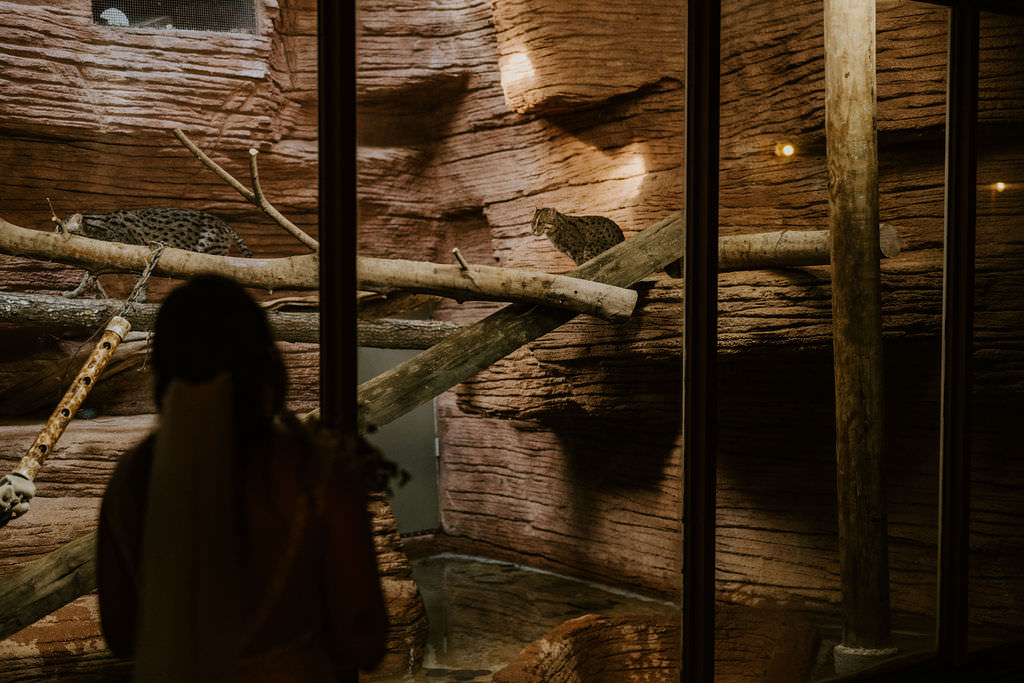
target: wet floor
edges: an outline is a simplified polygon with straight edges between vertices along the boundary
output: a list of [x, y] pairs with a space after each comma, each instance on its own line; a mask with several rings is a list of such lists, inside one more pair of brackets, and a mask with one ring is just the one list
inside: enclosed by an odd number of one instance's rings
[[413, 574], [423, 596], [430, 624], [430, 630], [422, 669], [413, 675], [383, 679], [390, 683], [417, 681], [440, 683], [452, 681], [484, 683], [491, 680], [493, 674], [516, 658], [525, 645], [539, 638], [564, 621], [587, 614], [614, 616], [620, 614], [674, 615], [678, 610], [672, 605], [562, 576], [523, 568], [515, 565], [452, 555], [440, 555], [413, 561]]

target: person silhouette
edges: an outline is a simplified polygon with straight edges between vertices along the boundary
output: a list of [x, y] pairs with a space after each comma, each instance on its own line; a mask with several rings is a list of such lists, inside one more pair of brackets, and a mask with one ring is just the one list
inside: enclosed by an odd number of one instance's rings
[[384, 656], [387, 620], [366, 504], [366, 490], [357, 455], [362, 443], [357, 437], [332, 443], [302, 426], [284, 407], [287, 374], [261, 308], [237, 283], [216, 275], [200, 275], [173, 291], [162, 305], [155, 324], [152, 357], [159, 424], [155, 432], [123, 456], [109, 482], [100, 510], [97, 565], [101, 626], [112, 653], [134, 659], [134, 677], [141, 681], [306, 681], [351, 680], [353, 668], [372, 669]]

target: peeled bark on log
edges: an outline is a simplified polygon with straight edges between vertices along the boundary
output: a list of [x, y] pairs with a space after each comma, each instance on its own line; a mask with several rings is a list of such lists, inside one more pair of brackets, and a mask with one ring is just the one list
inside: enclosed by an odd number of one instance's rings
[[385, 292], [400, 289], [405, 289], [462, 300], [512, 301], [559, 307], [590, 314], [613, 321], [628, 319], [635, 307], [637, 296], [635, 291], [574, 278], [488, 266], [468, 265], [443, 265], [403, 260], [362, 257], [358, 259], [358, 286], [362, 289]]
[[[822, 265], [830, 263], [831, 232], [827, 231], [807, 231], [785, 230], [785, 231], [723, 237], [719, 238], [719, 270], [740, 270], [764, 268]], [[879, 257], [892, 258], [899, 254], [902, 246], [898, 231], [888, 224], [880, 224], [879, 229]]]
[[[410, 290], [439, 294], [462, 300], [518, 301], [566, 308], [614, 320], [627, 319], [636, 303], [636, 292], [594, 283], [582, 283], [564, 276], [483, 266], [471, 266], [465, 270], [459, 266], [360, 257], [358, 261], [359, 288], [380, 291]], [[154, 253], [149, 247], [108, 242], [65, 233], [58, 234], [22, 228], [0, 219], [0, 253], [57, 261], [96, 271], [142, 272]], [[268, 259], [252, 259], [202, 254], [168, 247], [163, 251], [153, 273], [183, 278], [203, 272], [213, 272], [233, 278], [244, 286], [268, 289], [316, 289], [318, 285], [318, 259], [316, 254]]]
[[[86, 328], [98, 328], [122, 309], [124, 303], [118, 300], [70, 299], [45, 295], [17, 293], [0, 293], [0, 322], [27, 323]], [[425, 349], [440, 341], [458, 329], [457, 325], [441, 321], [426, 320], [382, 319], [358, 322], [358, 345], [376, 348]], [[275, 341], [319, 343], [319, 313], [266, 311], [266, 315]], [[125, 315], [135, 331], [152, 331], [159, 305], [155, 304], [135, 304]]]

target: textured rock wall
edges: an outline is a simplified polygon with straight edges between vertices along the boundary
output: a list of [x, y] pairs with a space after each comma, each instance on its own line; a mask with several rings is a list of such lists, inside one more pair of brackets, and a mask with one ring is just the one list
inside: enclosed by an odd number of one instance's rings
[[[517, 0], [363, 1], [359, 18], [358, 120], [361, 254], [449, 261], [456, 245], [471, 262], [565, 272], [571, 261], [528, 230], [535, 207], [612, 217], [629, 236], [682, 205], [683, 14], [672, 3]], [[199, 54], [216, 53], [209, 65], [167, 66], [182, 38], [129, 35], [115, 51], [104, 48], [111, 35], [87, 23], [80, 1], [55, 8], [0, 1], [4, 24], [27, 27], [4, 35], [1, 68], [0, 215], [18, 224], [48, 229], [47, 195], [63, 211], [184, 203], [224, 214], [262, 256], [303, 250], [195, 162], [168, 134], [178, 124], [241, 178], [248, 146], [260, 148], [265, 188], [285, 214], [315, 232], [315, 19], [312, 1], [268, 3], [268, 22], [258, 36], [212, 36]], [[458, 547], [674, 598], [679, 574], [680, 281], [659, 275], [640, 284], [641, 301], [634, 319], [618, 327], [583, 316], [522, 349], [439, 399], [442, 531]], [[719, 565], [723, 599], [751, 604], [776, 601], [824, 614], [838, 613], [833, 500], [829, 268], [727, 273], [720, 276], [721, 430]], [[928, 624], [933, 609], [946, 52], [946, 10], [892, 0], [878, 3], [878, 86], [881, 212], [904, 238], [903, 254], [883, 264], [894, 606], [907, 622]], [[1011, 483], [1021, 468], [1010, 416], [1021, 407], [1022, 194], [1018, 183], [999, 193], [988, 189], [1020, 166], [1019, 126], [1024, 85], [1020, 21], [985, 18], [982, 52], [977, 341], [976, 615], [990, 626], [1024, 614], [1017, 560], [1022, 553], [1022, 495]], [[824, 164], [822, 30], [820, 3], [726, 2], [723, 16], [721, 233], [827, 227], [827, 178]], [[70, 288], [81, 275], [72, 269], [0, 256], [0, 277], [11, 290], [54, 292]], [[297, 346], [290, 358], [299, 403], [314, 394], [316, 353]], [[492, 304], [445, 304], [437, 315], [463, 323], [486, 315]], [[135, 412], [143, 400], [109, 397], [109, 413]], [[781, 141], [795, 145], [792, 158], [774, 154]], [[110, 435], [111, 449], [127, 439]]]

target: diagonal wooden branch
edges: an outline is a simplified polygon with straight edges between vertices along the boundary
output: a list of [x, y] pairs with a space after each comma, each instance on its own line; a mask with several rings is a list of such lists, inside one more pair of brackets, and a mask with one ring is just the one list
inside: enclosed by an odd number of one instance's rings
[[[573, 313], [547, 307], [518, 304], [506, 307], [478, 322], [465, 327], [436, 345], [360, 386], [358, 390], [360, 432], [371, 432], [481, 371], [523, 345], [555, 329], [574, 317]], [[570, 275], [620, 286], [628, 286], [658, 271], [679, 258], [683, 235], [683, 220], [680, 212], [667, 217], [576, 268]], [[318, 411], [312, 411], [306, 418], [316, 419]]]
[[96, 531], [83, 535], [0, 581], [0, 639], [4, 639], [39, 620], [46, 615], [96, 588]]
[[[472, 325], [466, 326], [439, 344], [359, 386], [360, 428], [371, 432], [488, 367], [519, 347], [555, 329], [572, 318], [573, 313], [543, 307], [513, 304]], [[628, 286], [658, 271], [679, 258], [684, 235], [683, 216], [676, 212], [576, 268], [570, 275], [619, 286]], [[742, 265], [757, 263], [762, 267], [801, 264], [828, 264], [828, 231], [796, 233], [800, 253], [794, 256], [786, 246], [793, 244], [788, 231], [720, 240], [720, 263]], [[891, 227], [883, 226], [879, 256], [894, 256], [899, 250], [899, 241]]]
[[259, 208], [281, 227], [291, 234], [303, 244], [315, 252], [320, 248], [318, 242], [299, 228], [276, 209], [263, 194], [260, 184], [256, 159], [257, 153], [255, 149], [249, 149], [250, 159], [249, 165], [253, 187], [252, 191], [246, 187], [206, 154], [180, 129], [174, 129], [173, 134], [199, 161], [232, 187], [248, 201]]
[[[588, 313], [611, 320], [621, 320], [631, 315], [637, 296], [635, 291], [582, 281], [565, 276], [494, 267], [474, 266], [468, 274], [455, 265], [359, 257], [357, 274], [360, 289], [387, 292], [405, 290], [437, 294], [457, 299], [532, 302]], [[22, 228], [0, 219], [0, 253], [60, 262], [93, 270], [141, 272], [149, 262], [151, 251], [148, 247], [95, 240], [76, 235], [51, 233]], [[313, 254], [267, 259], [254, 259], [203, 254], [166, 247], [155, 269], [156, 274], [175, 277], [187, 277], [202, 272], [213, 272], [233, 278], [244, 286], [267, 289], [316, 289], [318, 285], [318, 256]]]

